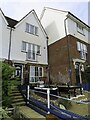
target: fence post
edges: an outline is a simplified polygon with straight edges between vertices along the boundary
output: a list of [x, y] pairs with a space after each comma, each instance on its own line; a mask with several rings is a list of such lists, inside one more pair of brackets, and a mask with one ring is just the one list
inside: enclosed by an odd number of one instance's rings
[[47, 88], [47, 96], [48, 108], [48, 114], [50, 114], [49, 110], [50, 108], [50, 88]]
[[28, 84], [27, 87], [27, 104], [29, 103], [28, 99], [29, 101], [29, 88], [30, 88]]

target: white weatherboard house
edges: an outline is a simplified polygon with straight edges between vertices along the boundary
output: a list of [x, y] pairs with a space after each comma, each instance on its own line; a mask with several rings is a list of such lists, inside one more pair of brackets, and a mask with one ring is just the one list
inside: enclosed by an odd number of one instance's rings
[[2, 61], [6, 60], [4, 59], [11, 60], [14, 67], [15, 66], [16, 68], [16, 76], [22, 77], [22, 83], [26, 82], [23, 79], [25, 77], [24, 73], [27, 69], [29, 74], [29, 82], [36, 82], [41, 78], [45, 77], [46, 73], [45, 75], [46, 68], [48, 64], [47, 55], [47, 40], [48, 38], [46, 33], [38, 18], [38, 17], [34, 10], [31, 11], [19, 21], [17, 21], [6, 16], [4, 14], [0, 8], [0, 60], [4, 60]]
[[49, 45], [49, 64], [51, 67], [51, 73], [50, 71], [51, 78], [54, 82], [57, 78], [57, 76], [61, 77], [62, 79], [62, 76], [67, 76], [67, 74], [68, 74], [71, 80], [71, 83], [74, 84], [82, 82], [82, 76], [81, 74], [84, 70], [84, 65], [86, 64], [90, 64], [90, 37], [89, 39], [90, 33], [90, 27], [74, 15], [71, 12], [67, 11], [60, 10], [47, 7], [45, 7], [42, 12], [40, 20], [45, 29], [46, 32], [49, 37], [48, 41]]

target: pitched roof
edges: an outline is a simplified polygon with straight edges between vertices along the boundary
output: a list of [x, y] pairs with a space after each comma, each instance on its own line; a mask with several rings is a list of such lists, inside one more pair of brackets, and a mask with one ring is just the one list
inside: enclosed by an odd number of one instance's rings
[[6, 21], [7, 19], [8, 25], [9, 27], [13, 27], [14, 29], [14, 27], [18, 22], [18, 21], [13, 19], [6, 16], [5, 15]]
[[[32, 10], [20, 20], [18, 21], [13, 19], [9, 17], [4, 15], [3, 13], [3, 15], [7, 22], [9, 27], [15, 28], [18, 24], [20, 24], [27, 16], [28, 18], [28, 16], [30, 13], [34, 13], [35, 17], [36, 15], [36, 20], [37, 18], [39, 25], [40, 23], [41, 28], [45, 34], [47, 38], [48, 38], [48, 37], [45, 30], [44, 29], [36, 13], [34, 9]], [[1, 9], [0, 8], [0, 10], [1, 10]]]
[[67, 13], [72, 16], [78, 20], [90, 29], [90, 26], [88, 25], [80, 19], [70, 12]]
[[80, 19], [70, 12], [68, 11], [61, 10], [48, 7], [44, 7], [44, 8], [41, 15], [40, 20], [41, 20], [44, 14], [44, 11], [47, 9], [51, 9], [51, 10], [63, 12], [68, 14], [69, 15], [70, 15], [75, 18], [79, 21], [90, 29], [90, 26], [88, 25]]

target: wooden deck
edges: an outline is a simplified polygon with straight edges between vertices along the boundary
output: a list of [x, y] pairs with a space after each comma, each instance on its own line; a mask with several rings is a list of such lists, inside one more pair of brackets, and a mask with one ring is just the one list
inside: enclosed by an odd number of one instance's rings
[[68, 94], [69, 99], [70, 97], [70, 92], [72, 91], [74, 95], [75, 98], [77, 94], [76, 91], [78, 88], [80, 91], [81, 96], [82, 94], [82, 87], [80, 86], [73, 86], [69, 85], [71, 86], [67, 85], [68, 86], [64, 85], [60, 85], [62, 86], [57, 86], [59, 91], [59, 94], [61, 94], [61, 92], [67, 92]]

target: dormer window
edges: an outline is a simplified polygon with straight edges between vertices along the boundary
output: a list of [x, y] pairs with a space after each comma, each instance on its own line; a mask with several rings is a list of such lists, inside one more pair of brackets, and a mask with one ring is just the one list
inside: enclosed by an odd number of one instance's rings
[[35, 26], [28, 23], [26, 23], [26, 32], [27, 32], [34, 35], [38, 35], [38, 27]]
[[78, 32], [84, 35], [84, 29], [81, 25], [77, 23], [77, 32]]

